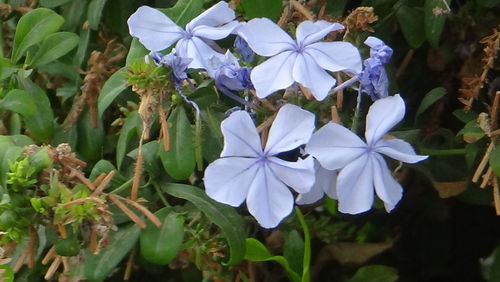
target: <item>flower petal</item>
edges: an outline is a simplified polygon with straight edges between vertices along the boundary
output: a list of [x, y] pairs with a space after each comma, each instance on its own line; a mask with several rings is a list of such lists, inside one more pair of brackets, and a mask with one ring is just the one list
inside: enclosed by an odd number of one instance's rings
[[375, 190], [379, 198], [384, 202], [385, 206], [387, 212], [390, 212], [402, 198], [402, 193], [403, 193], [401, 185], [396, 181], [389, 170], [385, 161], [383, 157], [379, 154], [373, 154], [373, 173]]
[[262, 227], [267, 228], [274, 228], [287, 216], [292, 212], [293, 206], [293, 195], [283, 182], [276, 178], [268, 166], [266, 165], [261, 167], [256, 175], [248, 194], [246, 203], [249, 211], [257, 220]]
[[312, 93], [315, 98], [320, 101], [326, 98], [330, 89], [335, 85], [336, 80], [318, 65], [313, 57], [308, 54], [304, 52], [303, 54], [298, 54], [293, 67], [293, 79], [311, 90]]
[[405, 103], [398, 93], [396, 95], [377, 100], [370, 107], [367, 115], [365, 137], [368, 144], [370, 145], [374, 144], [386, 134], [391, 129], [402, 120], [405, 114]]
[[221, 157], [251, 157], [258, 158], [262, 153], [260, 138], [253, 122], [249, 115], [246, 111], [237, 111], [233, 113], [221, 123], [221, 128], [224, 138], [224, 147], [221, 154]]
[[315, 161], [316, 179], [314, 184], [309, 192], [299, 194], [296, 200], [296, 204], [303, 205], [312, 204], [323, 198], [324, 194], [327, 194], [329, 198], [337, 199], [336, 185], [338, 170], [328, 170], [322, 167], [319, 162]]
[[192, 31], [192, 35], [195, 36], [203, 38], [207, 38], [213, 40], [219, 40], [227, 37], [234, 29], [238, 27], [239, 23], [237, 21], [233, 21], [219, 27], [213, 27], [205, 25], [198, 26], [194, 27]]
[[129, 33], [134, 37], [138, 38], [141, 43], [150, 51], [160, 51], [167, 48], [184, 36], [185, 31], [177, 25], [164, 14], [157, 10], [147, 6], [141, 6], [135, 13], [131, 15], [127, 21], [129, 28]]
[[339, 169], [347, 165], [355, 159], [359, 157], [366, 152], [367, 146], [358, 136], [346, 128], [336, 123], [330, 122], [315, 132], [306, 146], [305, 151], [315, 157], [324, 168], [331, 170]]
[[190, 39], [180, 39], [176, 45], [177, 54], [181, 57], [193, 59], [189, 65], [189, 68], [198, 69], [203, 69], [210, 70], [209, 59], [216, 57], [220, 60], [224, 60], [224, 55], [217, 52], [207, 45], [204, 41], [197, 37], [193, 37]]
[[420, 161], [424, 160], [428, 158], [428, 156], [421, 155], [417, 155], [414, 150], [410, 144], [400, 139], [392, 139], [388, 140], [382, 139], [376, 143], [375, 150], [377, 152], [388, 156], [394, 159], [407, 163], [416, 163]]
[[268, 165], [270, 169], [278, 179], [279, 179], [299, 193], [304, 193], [308, 192], [311, 188], [315, 181], [314, 161], [312, 157], [309, 157], [305, 159], [300, 159], [296, 162], [285, 161], [276, 157], [270, 157], [269, 160]]
[[294, 149], [308, 142], [311, 137], [314, 127], [315, 115], [308, 111], [304, 110], [297, 106], [292, 104], [285, 104], [279, 111], [271, 127], [266, 145], [264, 151], [267, 155], [271, 156]]
[[373, 180], [374, 174], [372, 161], [368, 154], [364, 154], [343, 168], [339, 173], [337, 182], [338, 208], [341, 213], [356, 214], [364, 212], [371, 209], [374, 197]]
[[229, 7], [228, 3], [224, 1], [221, 1], [216, 4], [199, 15], [192, 20], [186, 26], [186, 31], [192, 31], [195, 27], [204, 25], [207, 26], [212, 26], [214, 27], [220, 25], [225, 24], [235, 19], [235, 12]]
[[221, 158], [213, 162], [206, 168], [204, 177], [205, 189], [208, 196], [219, 202], [233, 206], [239, 206], [245, 199], [259, 169], [259, 163], [257, 159], [253, 158], [229, 157], [227, 158]]
[[309, 54], [322, 68], [334, 72], [341, 71], [345, 71], [358, 74], [362, 71], [362, 64], [361, 57], [357, 48], [350, 43], [346, 42], [318, 42], [309, 45], [305, 48], [304, 52]]
[[344, 26], [338, 23], [332, 23], [322, 20], [314, 22], [310, 21], [304, 21], [297, 27], [296, 34], [297, 41], [301, 46], [305, 46], [318, 41], [324, 38], [330, 32], [344, 29]]
[[242, 37], [248, 44], [253, 51], [259, 55], [269, 57], [287, 50], [293, 50], [296, 48], [296, 44], [288, 34], [276, 24], [267, 18], [258, 18], [250, 20], [247, 24], [242, 25], [237, 34]]
[[297, 53], [290, 51], [286, 51], [271, 58], [255, 67], [250, 74], [252, 82], [256, 90], [256, 93], [259, 98], [264, 98], [278, 90], [286, 88], [293, 84], [294, 80], [292, 75], [293, 67]]

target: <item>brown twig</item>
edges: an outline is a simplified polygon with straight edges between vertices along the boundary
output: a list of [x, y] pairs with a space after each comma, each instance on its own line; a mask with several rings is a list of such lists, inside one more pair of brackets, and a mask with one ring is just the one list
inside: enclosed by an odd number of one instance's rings
[[117, 195], [112, 194], [108, 194], [108, 198], [121, 210], [136, 224], [141, 228], [146, 228], [146, 223], [141, 219], [131, 210], [118, 199]]
[[136, 248], [134, 248], [130, 253], [128, 258], [127, 261], [123, 279], [124, 281], [128, 281], [130, 278], [132, 273], [134, 262], [134, 260], [136, 252]]
[[312, 12], [301, 4], [301, 3], [295, 0], [290, 0], [290, 2], [295, 10], [302, 14], [307, 20], [311, 20], [312, 21], [314, 20], [314, 16]]
[[100, 195], [105, 188], [110, 182], [116, 173], [116, 171], [114, 170], [110, 172], [109, 172], [102, 181], [93, 192], [91, 195], [93, 197]]
[[114, 195], [114, 196], [128, 204], [132, 206], [145, 215], [152, 223], [158, 227], [161, 226], [161, 221], [151, 212], [145, 207], [141, 205], [135, 201], [129, 200], [131, 199], [124, 198], [118, 195]]
[[493, 179], [493, 193], [494, 203], [497, 217], [498, 216], [500, 216], [500, 194], [498, 181], [498, 177], [494, 176]]
[[472, 181], [472, 182], [477, 183], [477, 182], [482, 174], [482, 173], [488, 162], [489, 158], [490, 155], [494, 147], [494, 143], [490, 143], [484, 155], [473, 176]]
[[52, 263], [48, 269], [44, 277], [44, 279], [49, 280], [51, 279], [60, 265], [62, 261], [61, 256], [56, 256]]

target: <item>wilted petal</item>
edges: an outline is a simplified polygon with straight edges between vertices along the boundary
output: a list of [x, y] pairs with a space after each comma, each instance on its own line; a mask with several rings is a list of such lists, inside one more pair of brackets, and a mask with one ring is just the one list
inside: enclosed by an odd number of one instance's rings
[[365, 137], [369, 145], [376, 143], [380, 139], [391, 129], [402, 120], [405, 114], [405, 104], [402, 98], [397, 93], [395, 96], [391, 96], [375, 101], [370, 107], [367, 115]]
[[260, 167], [250, 188], [246, 201], [249, 212], [255, 217], [260, 225], [265, 228], [274, 228], [287, 216], [292, 212], [293, 206], [293, 197], [291, 192], [282, 181], [275, 177], [268, 166], [266, 165]]
[[205, 189], [208, 196], [219, 202], [233, 206], [239, 206], [245, 199], [259, 169], [259, 164], [257, 159], [253, 158], [229, 157], [227, 158], [221, 158], [213, 162], [206, 168], [204, 177]]
[[192, 31], [192, 35], [213, 40], [217, 40], [225, 38], [236, 28], [237, 28], [239, 24], [237, 21], [234, 21], [219, 27], [214, 27], [203, 25], [194, 27]]
[[204, 69], [208, 70], [210, 67], [208, 62], [210, 58], [214, 57], [218, 57], [220, 60], [224, 60], [224, 55], [215, 51], [204, 42], [204, 41], [197, 37], [193, 37], [190, 39], [180, 39], [176, 45], [177, 54], [181, 57], [187, 58], [191, 58], [194, 60], [189, 64], [189, 68], [198, 69]]
[[216, 4], [199, 15], [192, 20], [186, 25], [186, 30], [192, 31], [195, 27], [204, 25], [209, 26], [216, 26], [221, 25], [227, 23], [231, 21], [235, 18], [235, 12], [229, 7], [227, 2], [221, 1]]
[[221, 128], [224, 138], [224, 147], [221, 154], [221, 157], [230, 157], [234, 156], [243, 157], [259, 157], [262, 153], [259, 135], [253, 122], [249, 115], [246, 111], [235, 111], [221, 123]]
[[327, 194], [329, 198], [337, 199], [336, 185], [338, 170], [328, 170], [324, 168], [315, 160], [316, 177], [315, 182], [310, 191], [306, 193], [302, 193], [297, 197], [296, 202], [297, 204], [302, 205], [312, 204], [323, 198], [324, 194]]
[[254, 52], [262, 56], [267, 56], [265, 57], [273, 56], [281, 52], [288, 50], [295, 50], [296, 44], [288, 34], [277, 25], [267, 18], [257, 18], [251, 20], [239, 29], [238, 34], [240, 36], [247, 42]]
[[298, 54], [293, 68], [293, 77], [295, 81], [310, 89], [313, 95], [316, 99], [320, 101], [326, 98], [330, 89], [335, 85], [336, 80], [317, 64], [314, 58], [305, 52], [302, 54]]
[[384, 202], [387, 212], [390, 212], [402, 198], [402, 193], [403, 193], [401, 185], [396, 181], [389, 170], [385, 161], [381, 155], [377, 154], [373, 154], [372, 160], [373, 168], [373, 173], [375, 190], [378, 197]]
[[323, 68], [332, 72], [341, 71], [345, 71], [358, 74], [362, 69], [362, 64], [361, 57], [357, 48], [350, 43], [346, 42], [317, 42], [307, 46], [304, 51], [313, 57], [318, 64]]
[[399, 139], [392, 139], [388, 140], [382, 139], [376, 143], [375, 150], [377, 152], [388, 156], [392, 158], [400, 161], [406, 163], [415, 163], [424, 160], [428, 158], [428, 156], [421, 155], [417, 155], [411, 145], [403, 140]]
[[336, 123], [330, 122], [314, 133], [309, 142], [306, 146], [305, 151], [315, 157], [324, 168], [331, 170], [339, 169], [347, 165], [355, 159], [359, 157], [366, 152], [367, 146], [359, 137], [346, 128]]
[[268, 165], [270, 169], [278, 179], [279, 179], [299, 193], [305, 193], [309, 191], [314, 183], [315, 179], [314, 161], [312, 157], [309, 157], [304, 160], [300, 159], [296, 162], [291, 162], [282, 160], [276, 157], [270, 157], [269, 160]]
[[264, 98], [278, 90], [287, 88], [294, 83], [292, 73], [293, 67], [297, 53], [290, 51], [286, 51], [269, 59], [263, 63], [260, 64], [253, 69], [251, 73], [251, 80], [256, 90], [256, 93], [259, 98]]
[[167, 48], [184, 36], [185, 31], [168, 18], [165, 14], [155, 9], [145, 6], [141, 6], [135, 13], [130, 16], [127, 22], [129, 27], [129, 33], [134, 37], [138, 38], [141, 43], [150, 51], [160, 51]]
[[344, 26], [338, 23], [332, 23], [322, 20], [314, 22], [310, 21], [305, 21], [300, 24], [297, 28], [296, 33], [296, 37], [298, 42], [301, 46], [305, 46], [318, 41], [324, 38], [330, 32], [344, 29]]
[[338, 176], [337, 184], [338, 206], [340, 213], [356, 214], [364, 212], [371, 209], [374, 197], [373, 180], [373, 166], [372, 161], [368, 154], [365, 154], [350, 163], [341, 170]]
[[267, 155], [275, 155], [279, 153], [289, 151], [298, 147], [303, 144], [307, 143], [311, 137], [313, 131], [315, 127], [314, 125], [315, 115], [308, 111], [304, 110], [297, 106], [292, 104], [285, 104], [279, 111], [271, 127], [266, 145], [264, 150]]

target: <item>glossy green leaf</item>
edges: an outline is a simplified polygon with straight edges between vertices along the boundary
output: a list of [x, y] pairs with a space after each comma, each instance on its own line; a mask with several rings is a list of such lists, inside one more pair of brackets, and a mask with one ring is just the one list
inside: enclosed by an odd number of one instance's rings
[[53, 11], [45, 8], [39, 8], [33, 10], [22, 16], [17, 25], [12, 53], [12, 61], [17, 62], [24, 54], [28, 48], [40, 42], [47, 36], [53, 33], [59, 29], [65, 20]]
[[497, 176], [500, 176], [500, 148], [497, 146], [496, 146], [490, 155], [489, 159], [489, 163], [493, 170]]
[[291, 281], [296, 282], [302, 281], [301, 280], [300, 276], [294, 271], [290, 268], [289, 263], [283, 256], [276, 256], [272, 255], [264, 245], [259, 241], [253, 238], [246, 238], [246, 252], [244, 258], [245, 259], [253, 262], [274, 261], [280, 264], [284, 269], [288, 275]]
[[463, 135], [464, 140], [468, 143], [473, 143], [479, 140], [485, 136], [485, 132], [481, 129], [479, 125], [475, 120], [471, 120], [466, 124], [464, 128], [457, 133], [457, 137]]
[[[152, 141], [147, 143], [143, 144], [142, 148], [143, 162], [143, 169], [149, 173], [150, 177], [153, 177], [159, 175], [164, 171], [160, 163], [158, 155], [159, 145], [159, 141]], [[136, 160], [137, 158], [138, 148], [137, 148], [126, 155]]]
[[142, 128], [142, 120], [140, 116], [137, 112], [132, 112], [134, 113], [129, 114], [124, 123], [121, 129], [120, 133], [116, 147], [116, 154], [117, 168], [120, 169], [127, 150], [128, 145], [133, 136], [140, 136]]
[[74, 0], [40, 0], [39, 2], [42, 7], [51, 8], [57, 7]]
[[149, 55], [149, 50], [148, 50], [141, 44], [137, 38], [133, 38], [127, 55], [126, 62], [126, 66], [131, 66], [129, 65], [137, 60], [144, 60], [144, 58], [148, 53]]
[[192, 174], [196, 164], [193, 141], [193, 130], [182, 105], [179, 105], [174, 109], [169, 118], [168, 121], [171, 126], [169, 131], [170, 135], [170, 151], [166, 153], [163, 149], [163, 146], [160, 146], [159, 154], [164, 168], [171, 177], [178, 180], [186, 179]]
[[101, 19], [103, 9], [106, 3], [106, 0], [91, 0], [91, 1], [88, 7], [87, 15], [87, 19], [89, 23], [90, 28], [94, 30], [97, 30]]
[[98, 119], [96, 128], [93, 127], [90, 114], [88, 110], [85, 110], [79, 117], [77, 125], [78, 139], [76, 149], [77, 154], [86, 161], [95, 161], [100, 160], [102, 156], [104, 136], [104, 131], [102, 123], [102, 120]]
[[166, 9], [161, 10], [173, 21], [179, 26], [183, 27], [202, 12], [203, 6], [203, 0], [179, 0], [173, 7]]
[[160, 185], [162, 191], [175, 197], [185, 199], [193, 204], [202, 212], [215, 224], [222, 230], [228, 242], [230, 249], [230, 257], [226, 264], [229, 265], [236, 265], [242, 260], [245, 253], [245, 245], [246, 231], [243, 219], [232, 207], [218, 203], [208, 197], [202, 189], [189, 185], [173, 183], [168, 183]]
[[302, 273], [303, 269], [304, 245], [304, 241], [301, 236], [297, 230], [293, 230], [285, 235], [283, 249], [283, 255], [289, 263], [291, 269], [298, 274]]
[[124, 74], [126, 70], [125, 66], [116, 72], [106, 81], [101, 90], [98, 99], [98, 116], [102, 117], [103, 112], [109, 107], [116, 97], [117, 97], [127, 88], [127, 84], [126, 79]]
[[[109, 161], [105, 160], [99, 160], [94, 166], [89, 176], [89, 180], [93, 181], [94, 180], [101, 174], [103, 173], [107, 174], [112, 171], [117, 170], [115, 166]], [[128, 180], [129, 180], [129, 178], [124, 176], [119, 173], [115, 173], [115, 175], [112, 179], [109, 186], [114, 187], [120, 186], [122, 184]]]
[[424, 9], [424, 17], [425, 31], [426, 37], [431, 46], [438, 47], [443, 28], [446, 20], [448, 8], [446, 4], [451, 2], [451, 0], [425, 0]]
[[224, 113], [214, 111], [208, 108], [202, 111], [202, 120], [206, 126], [202, 126], [202, 133], [203, 137], [202, 139], [203, 157], [210, 163], [214, 161], [219, 157], [223, 147], [223, 138], [220, 126], [221, 121], [226, 117]]
[[72, 50], [78, 45], [79, 41], [79, 37], [75, 33], [67, 32], [57, 32], [46, 37], [43, 41], [40, 48], [37, 52], [31, 63], [31, 67], [36, 67], [53, 61], [63, 56]]
[[158, 264], [167, 264], [174, 259], [181, 248], [184, 236], [184, 218], [179, 214], [166, 207], [154, 213], [161, 220], [162, 224], [159, 228], [150, 222], [149, 221], [147, 227], [141, 231], [140, 238], [140, 245], [141, 253], [144, 257], [144, 258], [150, 262]]
[[416, 48], [420, 47], [425, 40], [424, 19], [424, 14], [421, 8], [405, 6], [406, 5], [400, 5], [396, 12], [396, 18], [398, 19], [403, 35], [408, 43], [412, 48]]
[[364, 266], [358, 269], [353, 277], [346, 282], [392, 282], [396, 281], [399, 277], [395, 269], [384, 265], [370, 265], [368, 266]]
[[85, 11], [89, 1], [80, 1], [76, 0], [78, 1], [73, 1], [62, 7], [63, 9], [62, 16], [64, 17], [65, 21], [61, 29], [66, 31], [70, 31], [74, 32], [80, 28], [83, 24], [83, 16], [85, 15], [84, 11]]
[[36, 105], [32, 98], [25, 90], [15, 89], [8, 92], [4, 98], [0, 102], [0, 108], [16, 112], [24, 116], [29, 116], [34, 114], [36, 110]]
[[85, 277], [90, 281], [102, 281], [113, 272], [120, 261], [125, 258], [128, 253], [136, 244], [138, 240], [140, 232], [140, 229], [137, 225], [133, 224], [125, 227], [121, 225], [117, 232], [112, 232], [109, 240], [109, 244], [106, 248], [102, 249], [98, 255], [93, 255], [87, 250], [85, 254]]
[[245, 16], [248, 19], [256, 18], [261, 17], [266, 17], [274, 21], [278, 19], [282, 9], [283, 1], [279, 0], [241, 0], [241, 4], [244, 10]]
[[77, 67], [81, 67], [81, 66], [85, 59], [89, 42], [91, 30], [89, 29], [82, 28], [80, 32], [78, 47], [72, 62], [73, 66]]
[[443, 97], [446, 93], [446, 89], [442, 88], [443, 87], [439, 87], [433, 89], [426, 94], [422, 100], [417, 110], [416, 117], [416, 119], [424, 112], [428, 109], [436, 102]]

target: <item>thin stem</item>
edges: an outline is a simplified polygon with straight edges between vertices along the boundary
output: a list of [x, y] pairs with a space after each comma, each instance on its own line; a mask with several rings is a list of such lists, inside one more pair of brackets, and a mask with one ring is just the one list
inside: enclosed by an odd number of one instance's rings
[[329, 94], [332, 94], [337, 92], [351, 85], [356, 82], [360, 79], [358, 75], [356, 75], [332, 89], [332, 90], [329, 91]]
[[296, 215], [300, 223], [303, 230], [304, 236], [304, 250], [303, 265], [302, 282], [309, 282], [310, 280], [310, 272], [311, 250], [311, 241], [309, 229], [302, 213], [299, 207], [295, 206]]
[[359, 118], [361, 107], [361, 102], [362, 98], [361, 87], [359, 87], [358, 92], [357, 98], [357, 102], [353, 118], [351, 126], [351, 131], [354, 131], [352, 132], [357, 133], [358, 128]]
[[115, 189], [114, 190], [109, 193], [111, 194], [117, 194], [129, 188], [131, 185], [133, 181], [133, 178], [131, 178], [120, 186]]
[[164, 196], [160, 189], [156, 183], [153, 183], [153, 185], [160, 199], [166, 208], [167, 207], [171, 207], [170, 205]]

